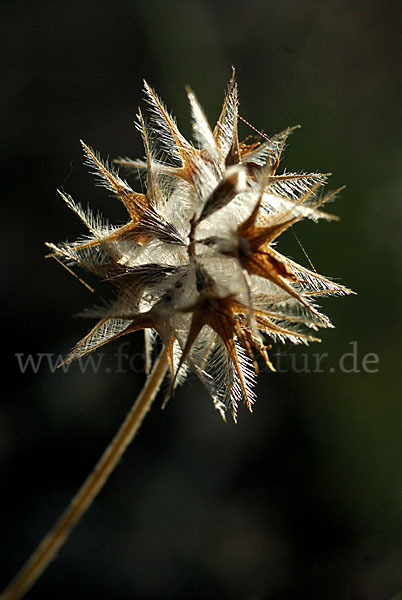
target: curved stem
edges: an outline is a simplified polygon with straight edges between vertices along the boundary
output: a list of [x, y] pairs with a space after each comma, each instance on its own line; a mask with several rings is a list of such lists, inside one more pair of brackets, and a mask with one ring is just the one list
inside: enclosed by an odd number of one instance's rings
[[65, 511], [28, 560], [20, 571], [1, 595], [0, 600], [18, 600], [28, 591], [53, 559], [60, 548], [66, 540], [77, 523], [91, 504], [105, 483], [127, 447], [137, 432], [158, 391], [167, 369], [167, 361], [166, 350], [163, 349], [156, 362], [141, 392], [114, 438], [103, 454], [93, 470], [74, 497]]

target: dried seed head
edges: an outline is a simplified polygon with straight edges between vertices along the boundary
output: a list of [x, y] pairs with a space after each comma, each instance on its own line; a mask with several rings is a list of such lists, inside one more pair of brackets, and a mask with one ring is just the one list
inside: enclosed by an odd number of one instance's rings
[[273, 371], [263, 338], [304, 344], [318, 339], [300, 330], [301, 325], [313, 329], [332, 326], [329, 319], [317, 310], [316, 295], [349, 295], [350, 290], [283, 256], [272, 245], [282, 233], [301, 219], [330, 219], [334, 217], [318, 209], [335, 194], [318, 195], [328, 177], [320, 173], [276, 175], [289, 129], [270, 138], [261, 133], [255, 140], [238, 141], [238, 95], [233, 73], [217, 124], [211, 128], [193, 92], [188, 89], [196, 144], [187, 141], [153, 90], [145, 82], [145, 90], [150, 108], [148, 124], [139, 110], [138, 126], [144, 141], [145, 161], [120, 160], [115, 162], [127, 167], [144, 170], [148, 176], [146, 194], [136, 192], [83, 143], [87, 163], [106, 187], [122, 201], [128, 213], [128, 222], [119, 228], [111, 226], [81, 208], [69, 196], [61, 194], [67, 204], [81, 219], [89, 230], [88, 238], [74, 243], [48, 244], [54, 257], [79, 266], [111, 282], [118, 290], [117, 298], [108, 308], [85, 313], [100, 320], [66, 357], [67, 362], [82, 356], [108, 342], [135, 331], [145, 329], [148, 360], [155, 336], [150, 332], [157, 332], [168, 352], [173, 387], [183, 382], [189, 369], [193, 369], [205, 385], [222, 416], [230, 406], [235, 419], [239, 401], [244, 399], [250, 409], [255, 398], [252, 388], [258, 367], [252, 351], [257, 350]]

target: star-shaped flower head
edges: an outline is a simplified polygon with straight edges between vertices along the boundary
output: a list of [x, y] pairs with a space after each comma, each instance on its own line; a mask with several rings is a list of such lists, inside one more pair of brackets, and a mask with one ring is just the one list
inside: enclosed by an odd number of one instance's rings
[[108, 308], [85, 311], [99, 321], [68, 355], [65, 363], [81, 357], [106, 343], [132, 332], [144, 330], [148, 367], [156, 332], [167, 349], [171, 373], [171, 390], [184, 381], [189, 370], [193, 370], [205, 386], [222, 416], [230, 407], [235, 420], [239, 401], [244, 400], [250, 409], [255, 399], [253, 385], [258, 367], [253, 351], [258, 351], [270, 369], [275, 370], [267, 354], [272, 341], [307, 343], [318, 339], [305, 331], [332, 326], [328, 318], [321, 313], [315, 303], [317, 296], [350, 294], [350, 290], [280, 254], [274, 246], [280, 235], [302, 219], [334, 219], [319, 208], [337, 193], [320, 194], [328, 175], [317, 173], [276, 173], [290, 129], [269, 138], [262, 134], [252, 140], [238, 141], [238, 93], [233, 72], [218, 121], [212, 130], [193, 92], [187, 89], [193, 120], [194, 143], [185, 139], [174, 120], [153, 90], [145, 83], [149, 111], [147, 122], [139, 110], [137, 125], [144, 142], [145, 160], [119, 160], [114, 162], [146, 174], [146, 193], [137, 192], [82, 142], [87, 163], [108, 190], [121, 200], [129, 214], [127, 223], [116, 228], [77, 205], [67, 194], [61, 194], [68, 205], [81, 219], [90, 232], [85, 238], [74, 243], [48, 244], [54, 257], [70, 265], [77, 265], [109, 281], [118, 292]]

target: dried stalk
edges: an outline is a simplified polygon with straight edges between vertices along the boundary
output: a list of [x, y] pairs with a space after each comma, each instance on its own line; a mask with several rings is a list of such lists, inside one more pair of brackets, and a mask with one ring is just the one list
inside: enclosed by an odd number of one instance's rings
[[102, 488], [124, 452], [138, 430], [158, 391], [167, 369], [167, 360], [165, 348], [163, 349], [156, 362], [141, 392], [114, 438], [87, 479], [74, 497], [65, 511], [16, 576], [0, 596], [0, 600], [19, 600], [33, 585], [53, 559], [76, 525]]

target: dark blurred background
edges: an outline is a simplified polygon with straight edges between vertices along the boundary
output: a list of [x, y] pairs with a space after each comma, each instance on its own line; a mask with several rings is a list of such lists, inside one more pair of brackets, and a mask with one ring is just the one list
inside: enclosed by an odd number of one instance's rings
[[[222, 422], [202, 387], [192, 377], [162, 412], [158, 398], [139, 433], [107, 485], [59, 555], [27, 597], [121, 599], [174, 598], [391, 600], [402, 590], [402, 408], [400, 387], [401, 202], [401, 38], [402, 6], [400, 2], [274, 1], [91, 1], [62, 0], [58, 2], [1, 2], [0, 15], [2, 58], [1, 100], [3, 225], [2, 236], [3, 384], [0, 418], [1, 498], [1, 585], [6, 584], [64, 508], [114, 434], [143, 384], [140, 333], [123, 350], [137, 357], [130, 370], [128, 358], [116, 373], [117, 343], [106, 348], [101, 370], [82, 373], [78, 364], [52, 374], [45, 356], [35, 374], [29, 364], [22, 374], [16, 355], [25, 363], [28, 356], [65, 354], [87, 331], [90, 324], [72, 315], [111, 293], [101, 283], [93, 295], [54, 262], [44, 260], [44, 241], [73, 240], [85, 230], [55, 191], [61, 187], [77, 200], [107, 214], [113, 223], [125, 219], [123, 208], [100, 189], [82, 164], [80, 137], [106, 157], [142, 157], [141, 139], [133, 124], [138, 105], [143, 103], [142, 78], [146, 78], [166, 102], [186, 136], [192, 131], [184, 86], [190, 83], [213, 124], [216, 120], [233, 64], [237, 69], [241, 116], [269, 134], [300, 122], [302, 129], [292, 135], [282, 167], [291, 170], [333, 172], [329, 187], [348, 186], [331, 210], [341, 217], [341, 223], [299, 224], [295, 231], [318, 271], [335, 277], [358, 292], [358, 296], [321, 302], [337, 328], [323, 333], [323, 344], [300, 349], [279, 345], [281, 373], [259, 376], [254, 415], [241, 406], [238, 425]], [[281, 240], [280, 249], [304, 264], [308, 264], [293, 234]], [[326, 352], [320, 371], [315, 373], [314, 354]], [[242, 135], [253, 133], [242, 125]]]

